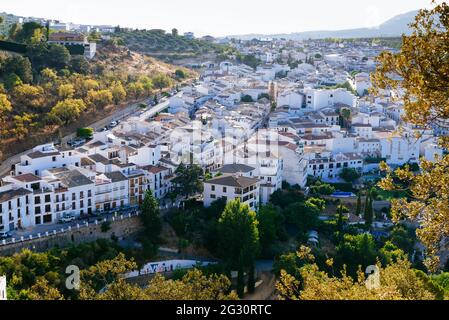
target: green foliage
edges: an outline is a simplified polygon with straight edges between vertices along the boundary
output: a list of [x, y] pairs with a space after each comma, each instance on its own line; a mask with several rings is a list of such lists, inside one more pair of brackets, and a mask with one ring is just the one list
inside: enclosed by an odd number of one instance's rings
[[300, 233], [304, 234], [311, 230], [315, 229], [319, 223], [319, 215], [320, 211], [314, 204], [308, 203], [297, 202], [288, 206], [285, 211], [285, 215], [288, 222], [294, 224], [298, 229]]
[[241, 98], [241, 102], [247, 103], [251, 103], [254, 102], [254, 101], [250, 95], [245, 95]]
[[187, 78], [188, 75], [187, 75], [185, 71], [181, 69], [177, 69], [175, 72], [175, 76], [180, 79], [184, 79]]
[[8, 75], [13, 74], [17, 75], [23, 83], [31, 83], [33, 79], [32, 67], [29, 59], [25, 57], [18, 55], [14, 55], [9, 57], [8, 57], [5, 63], [2, 67], [0, 74]]
[[351, 182], [351, 183], [355, 181], [361, 177], [360, 172], [353, 168], [344, 168], [340, 174], [340, 177], [347, 182]]
[[203, 170], [199, 166], [195, 165], [187, 166], [181, 163], [175, 172], [176, 176], [173, 180], [174, 188], [174, 193], [187, 197], [202, 191], [203, 186], [201, 180], [203, 174]]
[[241, 54], [238, 54], [236, 58], [238, 62], [245, 64], [255, 69], [261, 64], [261, 62], [255, 55], [251, 54], [242, 56]]
[[332, 195], [336, 190], [334, 187], [328, 184], [322, 182], [318, 180], [310, 187], [311, 194], [316, 195]]
[[343, 240], [337, 247], [337, 261], [340, 266], [347, 265], [348, 273], [354, 276], [358, 270], [359, 266], [361, 266], [363, 271], [367, 266], [376, 264], [377, 251], [375, 242], [372, 236], [367, 234], [355, 235], [349, 235], [345, 234]]
[[163, 30], [126, 30], [122, 29], [114, 35], [118, 38], [128, 47], [132, 50], [145, 53], [154, 54], [161, 58], [164, 53], [169, 57], [175, 56], [175, 54], [189, 55], [192, 56], [222, 50], [223, 46], [218, 45], [197, 39], [190, 39], [171, 33], [167, 33]]
[[86, 128], [78, 128], [77, 131], [77, 136], [83, 138], [92, 138], [94, 133], [94, 132], [93, 128], [88, 127]]
[[273, 193], [271, 197], [270, 202], [274, 205], [284, 209], [290, 205], [294, 203], [304, 201], [305, 198], [303, 193], [299, 190], [288, 188], [290, 189], [284, 190], [279, 190]]
[[145, 197], [140, 209], [142, 212], [141, 218], [145, 228], [145, 236], [149, 239], [154, 243], [159, 241], [160, 234], [162, 230], [162, 224], [160, 214], [159, 206], [157, 201], [154, 197], [151, 190], [147, 190]]
[[272, 256], [272, 248], [275, 242], [280, 238], [281, 234], [285, 232], [284, 227], [285, 217], [281, 214], [280, 210], [272, 205], [267, 205], [260, 208], [258, 213], [257, 218], [259, 222], [258, 229], [259, 229], [260, 243], [262, 254], [263, 255], [268, 257]]
[[226, 263], [231, 268], [237, 269], [244, 268], [248, 268], [252, 266], [258, 254], [259, 246], [259, 237], [258, 222], [255, 212], [251, 211], [248, 205], [243, 204], [237, 199], [228, 203], [225, 208], [219, 220], [218, 226], [219, 244], [219, 255]]

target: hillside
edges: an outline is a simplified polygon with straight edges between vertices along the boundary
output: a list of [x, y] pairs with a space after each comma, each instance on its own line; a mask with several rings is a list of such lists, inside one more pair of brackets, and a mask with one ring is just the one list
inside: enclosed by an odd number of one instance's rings
[[120, 39], [129, 48], [134, 51], [150, 55], [162, 60], [175, 63], [181, 61], [185, 62], [187, 59], [200, 60], [205, 57], [205, 60], [212, 59], [230, 49], [228, 47], [199, 39], [189, 39], [183, 36], [166, 32], [158, 29], [152, 30], [133, 30], [131, 31], [122, 29], [113, 35]]
[[249, 40], [255, 38], [269, 37], [274, 38], [282, 38], [294, 40], [319, 39], [330, 38], [371, 38], [394, 37], [398, 37], [404, 34], [409, 34], [410, 32], [408, 25], [412, 22], [418, 11], [413, 11], [396, 16], [380, 25], [378, 27], [370, 28], [361, 28], [333, 31], [313, 31], [284, 34], [276, 34], [268, 35], [260, 34], [238, 35], [228, 36], [228, 38], [233, 38], [245, 40]]
[[[153, 58], [131, 51], [126, 47], [117, 45], [111, 42], [99, 43], [97, 56], [90, 62], [79, 56], [71, 56], [63, 46], [38, 44], [25, 56], [0, 53], [0, 141], [0, 161], [12, 155], [28, 149], [35, 145], [58, 139], [58, 137], [74, 132], [77, 128], [85, 126], [126, 108], [130, 104], [152, 96], [160, 90], [167, 89], [197, 76], [195, 72], [170, 65]], [[179, 69], [183, 69], [185, 77], [181, 79], [174, 74]], [[41, 52], [47, 52], [43, 57]]]

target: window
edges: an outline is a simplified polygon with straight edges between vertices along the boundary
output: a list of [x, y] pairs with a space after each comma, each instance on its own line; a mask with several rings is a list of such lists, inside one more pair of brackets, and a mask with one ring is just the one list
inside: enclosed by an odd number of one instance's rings
[[210, 197], [212, 199], [216, 199], [216, 195], [215, 194], [211, 194]]
[[47, 203], [51, 202], [51, 196], [50, 195], [46, 195], [45, 198], [45, 202]]
[[88, 190], [88, 197], [91, 197], [92, 195], [92, 194], [91, 190]]
[[45, 207], [45, 211], [46, 213], [50, 213], [51, 211], [51, 205], [46, 205]]
[[72, 193], [72, 201], [76, 200], [76, 194], [74, 193]]
[[227, 188], [225, 187], [223, 187], [223, 192], [226, 193], [227, 192]]
[[35, 199], [34, 203], [36, 204], [40, 204], [41, 202], [41, 198], [39, 197], [35, 197]]
[[35, 214], [37, 215], [41, 214], [41, 207], [35, 207]]
[[72, 210], [76, 210], [76, 204], [74, 201], [72, 204]]
[[215, 191], [215, 185], [212, 185], [211, 188], [212, 191]]
[[53, 162], [56, 162], [56, 156], [53, 156], [52, 159]]
[[83, 199], [84, 197], [84, 192], [81, 191], [80, 194], [80, 199]]

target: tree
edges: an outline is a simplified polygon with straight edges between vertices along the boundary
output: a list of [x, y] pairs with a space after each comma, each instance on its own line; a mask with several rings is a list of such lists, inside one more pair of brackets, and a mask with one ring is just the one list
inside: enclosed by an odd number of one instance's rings
[[319, 222], [319, 215], [320, 211], [318, 209], [315, 205], [308, 204], [306, 203], [298, 202], [286, 207], [285, 214], [288, 222], [294, 224], [298, 228], [300, 232], [304, 234], [309, 231], [315, 229]]
[[144, 225], [145, 229], [145, 234], [147, 238], [151, 239], [153, 243], [158, 242], [160, 234], [162, 230], [162, 224], [160, 214], [159, 206], [157, 200], [155, 199], [151, 190], [147, 190], [145, 195], [144, 200], [141, 206], [142, 216], [142, 221]]
[[365, 202], [365, 206], [364, 217], [365, 223], [367, 227], [371, 227], [372, 226], [374, 217], [372, 203], [372, 198], [370, 193], [368, 192], [366, 196]]
[[113, 100], [116, 105], [124, 101], [126, 97], [127, 93], [122, 84], [120, 81], [114, 81], [111, 86], [110, 90], [112, 94]]
[[[384, 52], [377, 59], [378, 65], [372, 79], [375, 90], [385, 89], [397, 92], [401, 89], [405, 113], [403, 121], [424, 129], [430, 128], [439, 120], [447, 120], [449, 116], [447, 105], [449, 98], [449, 63], [448, 56], [449, 30], [449, 21], [447, 17], [449, 10], [449, 6], [445, 1], [440, 4], [434, 3], [433, 8], [420, 11], [411, 25], [412, 31], [411, 35], [402, 37], [402, 45], [398, 53]], [[439, 261], [436, 255], [440, 248], [441, 240], [449, 235], [446, 223], [449, 219], [449, 199], [447, 189], [449, 155], [445, 156], [434, 163], [425, 161], [421, 162], [421, 172], [415, 175], [408, 170], [400, 168], [394, 172], [382, 163], [382, 169], [387, 172], [387, 177], [379, 185], [385, 190], [408, 190], [408, 199], [398, 199], [392, 200], [392, 214], [395, 222], [407, 219], [420, 222], [421, 226], [417, 231], [418, 238], [427, 246], [427, 252], [431, 258], [426, 261], [426, 266], [433, 270], [438, 269]], [[447, 147], [449, 143], [448, 137], [441, 137], [440, 142], [443, 147]]]
[[173, 82], [171, 78], [169, 78], [166, 74], [160, 73], [159, 73], [152, 77], [152, 82], [155, 87], [159, 89], [163, 89], [172, 86]]
[[280, 210], [272, 205], [267, 205], [260, 208], [258, 213], [257, 218], [259, 222], [259, 233], [261, 250], [264, 255], [270, 255], [270, 250], [273, 244], [278, 240], [280, 232], [284, 222], [284, 217], [281, 213]]
[[142, 83], [138, 82], [134, 82], [129, 84], [128, 83], [127, 90], [128, 94], [135, 99], [139, 99], [143, 94], [145, 90], [144, 86]]
[[9, 74], [4, 81], [5, 88], [9, 91], [13, 90], [16, 86], [19, 86], [23, 84], [23, 83], [19, 76], [14, 73], [10, 74]]
[[40, 83], [44, 84], [49, 83], [54, 83], [57, 81], [58, 77], [56, 73], [53, 69], [48, 68], [44, 68], [40, 73]]
[[74, 86], [71, 84], [63, 84], [59, 86], [58, 91], [58, 97], [63, 100], [73, 98], [75, 91]]
[[106, 89], [102, 89], [104, 90], [97, 90], [99, 91], [91, 90], [88, 92], [87, 99], [91, 105], [97, 108], [103, 108], [107, 106], [108, 105], [112, 104], [113, 100], [113, 96], [110, 90]]
[[59, 102], [52, 108], [51, 112], [54, 116], [58, 117], [63, 123], [67, 124], [77, 119], [79, 116], [86, 108], [84, 101], [80, 99], [68, 99]]
[[[342, 277], [329, 276], [329, 274], [320, 270], [313, 260], [308, 264], [300, 269], [300, 276], [301, 280], [283, 270], [279, 281], [276, 286], [278, 290], [280, 298], [284, 300], [406, 300], [433, 300], [439, 298], [439, 293], [436, 292], [435, 286], [429, 285], [429, 279], [425, 274], [421, 274], [412, 269], [410, 263], [405, 259], [399, 259], [399, 260], [384, 267], [378, 264], [377, 267], [379, 271], [379, 285], [370, 288], [367, 284], [367, 277], [360, 271], [355, 279], [347, 274], [345, 270], [341, 270]], [[333, 261], [328, 261], [331, 265]]]
[[33, 79], [32, 66], [30, 60], [27, 58], [19, 55], [15, 55], [8, 58], [4, 67], [2, 71], [6, 74], [15, 74], [25, 83], [31, 83]]
[[64, 298], [57, 288], [50, 286], [48, 280], [42, 277], [40, 277], [27, 293], [27, 295], [30, 300], [46, 300], [51, 301], [60, 300], [64, 300]]
[[251, 96], [249, 95], [245, 95], [241, 98], [241, 102], [247, 103], [251, 103], [254, 102]]
[[35, 109], [41, 108], [44, 104], [44, 91], [42, 87], [38, 86], [34, 86], [27, 84], [23, 84], [18, 86], [14, 87], [12, 94], [15, 105], [16, 104]]
[[[228, 268], [237, 269], [241, 277], [244, 271], [254, 267], [254, 262], [257, 256], [259, 248], [259, 240], [258, 221], [256, 217], [256, 213], [250, 210], [249, 206], [241, 203], [239, 199], [235, 199], [227, 204], [219, 220], [218, 228], [219, 244], [219, 254], [225, 262]], [[241, 289], [239, 292], [240, 296], [242, 295]]]
[[344, 168], [340, 174], [340, 177], [347, 182], [351, 182], [352, 183], [358, 179], [359, 179], [361, 175], [360, 174], [356, 169], [352, 168]]
[[13, 36], [13, 40], [21, 43], [32, 44], [36, 44], [42, 41], [44, 36], [44, 29], [42, 25], [36, 22], [27, 22], [22, 24], [20, 28], [16, 27], [10, 36]]
[[58, 69], [61, 69], [69, 65], [71, 58], [70, 52], [68, 50], [65, 46], [57, 44], [50, 44], [48, 47], [48, 66]]
[[173, 180], [174, 190], [176, 193], [185, 197], [198, 193], [202, 191], [203, 185], [201, 181], [201, 177], [203, 174], [203, 170], [197, 165], [193, 165], [187, 166], [182, 163], [178, 167], [175, 172], [176, 177]]
[[87, 127], [83, 128], [78, 128], [77, 132], [77, 136], [83, 138], [92, 138], [94, 133], [94, 132], [93, 128]]
[[339, 113], [340, 115], [341, 123], [343, 127], [349, 128], [349, 127], [351, 123], [351, 110], [348, 108], [342, 108]]
[[14, 128], [12, 132], [18, 140], [22, 140], [28, 135], [29, 131], [29, 130], [32, 126], [35, 116], [29, 113], [24, 113], [21, 115], [16, 115], [13, 117], [14, 123]]
[[0, 94], [0, 137], [4, 137], [5, 136], [9, 133], [8, 126], [8, 119], [10, 114], [12, 110], [12, 106], [6, 94]]
[[356, 275], [359, 266], [365, 268], [370, 265], [374, 265], [376, 262], [377, 252], [376, 248], [376, 244], [372, 236], [367, 234], [353, 235], [345, 234], [342, 241], [337, 247], [337, 259], [340, 265], [347, 265], [348, 270], [350, 275]]
[[175, 28], [173, 28], [172, 31], [172, 35], [175, 37], [179, 36], [178, 35], [178, 30]]
[[311, 193], [315, 195], [331, 195], [336, 191], [334, 187], [328, 184], [324, 183], [320, 181], [317, 181], [315, 184], [310, 187]]
[[344, 219], [343, 215], [346, 213], [349, 213], [349, 209], [343, 205], [341, 203], [337, 208], [337, 213], [338, 217], [337, 222], [337, 229], [341, 234], [343, 231]]
[[362, 198], [361, 192], [358, 192], [358, 195], [356, 207], [356, 213], [355, 211], [356, 216], [360, 217], [361, 215], [362, 209], [362, 205], [361, 200], [362, 202], [361, 196]]
[[181, 69], [177, 69], [175, 72], [175, 76], [180, 79], [185, 79], [187, 77], [187, 73], [183, 70]]
[[70, 67], [72, 71], [73, 72], [85, 75], [89, 74], [90, 70], [90, 65], [86, 58], [82, 56], [73, 56], [70, 61]]

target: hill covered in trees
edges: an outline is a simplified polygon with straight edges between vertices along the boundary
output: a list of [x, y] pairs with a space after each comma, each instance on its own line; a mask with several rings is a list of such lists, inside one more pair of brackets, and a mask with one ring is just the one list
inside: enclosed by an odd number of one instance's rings
[[113, 36], [118, 38], [121, 42], [134, 51], [148, 54], [166, 61], [174, 61], [189, 58], [207, 56], [207, 59], [220, 56], [229, 51], [232, 50], [226, 46], [198, 39], [190, 39], [183, 36], [179, 35], [177, 30], [173, 29], [171, 33], [168, 33], [163, 30], [158, 29], [148, 30], [126, 30], [118, 28]]
[[27, 52], [22, 55], [4, 52], [0, 52], [0, 138], [2, 142], [0, 152], [5, 158], [12, 153], [27, 149], [37, 143], [43, 143], [62, 134], [71, 133], [75, 128], [87, 125], [116, 111], [131, 102], [151, 97], [159, 90], [173, 87], [176, 83], [195, 77], [195, 73], [189, 70], [183, 69], [183, 79], [177, 76], [179, 69], [150, 57], [130, 51], [127, 47], [119, 45], [116, 41], [99, 42], [97, 56], [89, 62], [82, 56], [71, 55], [64, 46], [46, 43], [44, 27], [32, 23], [22, 25], [12, 25], [15, 29], [10, 31], [8, 40], [27, 44]]

